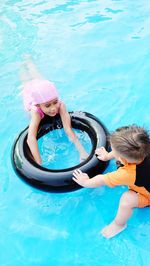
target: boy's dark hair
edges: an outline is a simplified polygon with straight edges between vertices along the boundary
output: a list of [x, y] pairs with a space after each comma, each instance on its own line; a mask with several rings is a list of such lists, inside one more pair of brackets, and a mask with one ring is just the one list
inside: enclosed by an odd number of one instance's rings
[[132, 126], [126, 126], [118, 128], [115, 132], [110, 135], [110, 142], [113, 147], [121, 156], [126, 158], [129, 159], [137, 161], [143, 160], [149, 153], [150, 155], [150, 137], [147, 131], [143, 128], [135, 125], [130, 125]]

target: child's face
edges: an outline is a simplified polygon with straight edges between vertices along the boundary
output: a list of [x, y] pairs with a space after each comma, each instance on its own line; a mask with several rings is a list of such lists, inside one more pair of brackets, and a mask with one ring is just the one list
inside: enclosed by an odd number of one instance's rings
[[54, 116], [57, 114], [59, 109], [60, 103], [58, 99], [59, 98], [55, 98], [55, 99], [45, 103], [43, 103], [39, 105], [41, 109], [45, 114], [53, 117]]
[[120, 159], [120, 155], [118, 153], [113, 147], [111, 144], [112, 151], [114, 156], [116, 160], [119, 160]]
[[124, 164], [126, 161], [121, 155], [120, 157], [120, 154], [114, 149], [112, 145], [111, 144], [112, 151], [114, 156], [116, 160], [118, 160], [122, 163]]
[[142, 158], [138, 160], [134, 159], [135, 158], [131, 159], [126, 157], [126, 158], [117, 152], [116, 149], [114, 149], [112, 145], [111, 146], [113, 153], [114, 156], [116, 160], [118, 160], [123, 164], [129, 163], [129, 164], [133, 163], [132, 164], [134, 163], [135, 164], [139, 164], [145, 159], [143, 158]]

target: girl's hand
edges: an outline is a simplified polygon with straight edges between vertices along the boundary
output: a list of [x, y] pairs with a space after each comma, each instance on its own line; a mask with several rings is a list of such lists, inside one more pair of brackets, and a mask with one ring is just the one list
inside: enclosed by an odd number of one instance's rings
[[89, 177], [85, 172], [84, 174], [81, 170], [77, 169], [79, 170], [75, 170], [73, 173], [73, 177], [74, 175], [73, 180], [81, 186], [84, 186], [82, 187], [86, 186], [87, 181], [88, 183]]
[[89, 155], [86, 151], [82, 151], [81, 153], [80, 151], [80, 162], [82, 162], [87, 159], [87, 158]]
[[99, 155], [97, 157], [99, 160], [106, 161], [110, 160], [109, 155], [109, 151], [108, 153], [104, 147], [102, 147], [97, 149], [96, 149], [95, 153], [97, 154], [95, 155]]

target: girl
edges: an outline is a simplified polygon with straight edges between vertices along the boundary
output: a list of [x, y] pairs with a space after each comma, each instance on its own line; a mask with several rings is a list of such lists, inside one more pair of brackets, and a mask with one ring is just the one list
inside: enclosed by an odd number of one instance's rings
[[43, 119], [45, 115], [52, 117], [56, 116], [59, 113], [62, 121], [63, 127], [69, 138], [75, 145], [80, 154], [80, 160], [84, 160], [88, 155], [79, 141], [75, 134], [72, 130], [71, 125], [71, 121], [69, 113], [67, 112], [65, 104], [60, 100], [58, 92], [54, 84], [49, 81], [42, 78], [32, 61], [28, 59], [26, 62], [24, 71], [21, 75], [21, 78], [24, 83], [23, 94], [23, 98], [25, 109], [31, 113], [31, 121], [29, 127], [27, 141], [28, 145], [33, 156], [36, 162], [41, 165], [42, 163], [40, 155], [38, 148], [37, 139], [36, 140], [39, 125], [41, 120]]

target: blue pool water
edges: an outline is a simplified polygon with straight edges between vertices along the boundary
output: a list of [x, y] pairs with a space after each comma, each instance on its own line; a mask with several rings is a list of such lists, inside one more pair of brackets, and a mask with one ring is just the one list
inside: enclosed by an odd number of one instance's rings
[[[13, 171], [10, 158], [12, 144], [17, 134], [28, 125], [29, 119], [23, 108], [20, 88], [19, 71], [24, 54], [30, 53], [43, 75], [54, 82], [57, 86], [61, 95], [69, 110], [78, 110], [87, 111], [97, 116], [107, 127], [111, 131], [120, 126], [135, 123], [150, 129], [150, 82], [149, 73], [150, 65], [149, 54], [150, 34], [149, 30], [150, 18], [150, 2], [143, 0], [134, 1], [124, 0], [108, 0], [104, 1], [96, 0], [57, 0], [53, 1], [43, 0], [29, 1], [21, 0], [2, 0], [1, 4], [0, 17], [0, 78], [1, 82], [0, 105], [0, 123], [1, 127], [0, 136], [0, 266], [106, 266], [110, 265], [133, 266], [150, 266], [150, 208], [136, 210], [128, 223], [128, 228], [121, 234], [110, 240], [103, 238], [98, 232], [113, 219], [117, 209], [120, 196], [127, 189], [123, 187], [111, 189], [105, 187], [94, 189], [82, 189], [71, 193], [59, 194], [54, 194], [43, 192], [29, 186], [20, 180]], [[115, 169], [115, 162], [112, 161], [106, 171], [111, 171]]]
[[[75, 147], [75, 145], [70, 141], [65, 133], [64, 129], [56, 129], [58, 130], [51, 131], [47, 134], [42, 137], [38, 140], [38, 145], [41, 156], [42, 162], [42, 166], [48, 169], [64, 169], [72, 167], [74, 167], [80, 163], [81, 161], [79, 154], [79, 153]], [[92, 149], [92, 145], [91, 140], [87, 133], [80, 130], [77, 130], [73, 129], [73, 130], [87, 153], [88, 154], [90, 154]]]

